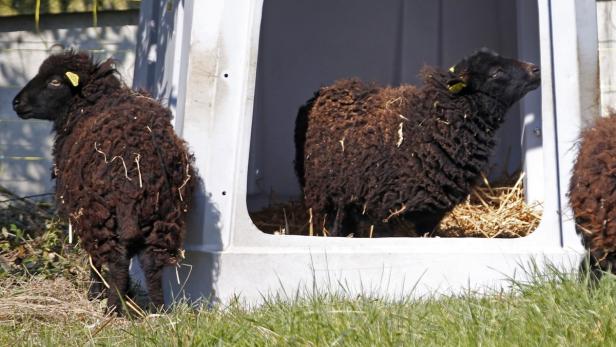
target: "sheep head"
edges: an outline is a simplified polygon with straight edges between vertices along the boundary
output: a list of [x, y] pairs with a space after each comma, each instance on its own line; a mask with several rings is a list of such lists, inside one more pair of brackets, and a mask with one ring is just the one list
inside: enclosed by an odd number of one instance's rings
[[59, 54], [49, 56], [42, 64], [37, 75], [31, 80], [26, 85], [16, 96], [13, 100], [13, 108], [19, 117], [25, 119], [31, 118], [49, 120], [53, 121], [66, 115], [70, 105], [70, 100], [79, 93], [88, 81], [94, 66], [90, 57], [87, 53], [77, 53], [70, 51]]
[[502, 102], [508, 107], [520, 99], [527, 93], [537, 88], [540, 84], [540, 68], [533, 64], [499, 56], [498, 54], [488, 49], [484, 48], [465, 58], [450, 69], [450, 78], [448, 82], [449, 91], [455, 94], [464, 93], [484, 93]]

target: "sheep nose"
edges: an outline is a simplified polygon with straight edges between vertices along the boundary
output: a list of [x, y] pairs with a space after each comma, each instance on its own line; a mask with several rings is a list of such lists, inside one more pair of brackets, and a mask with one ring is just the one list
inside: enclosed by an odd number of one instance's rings
[[20, 104], [20, 100], [19, 95], [15, 97], [12, 102], [13, 109], [16, 109]]
[[531, 64], [529, 63], [526, 68], [526, 69], [531, 76], [536, 76], [540, 75], [540, 67], [534, 64]]

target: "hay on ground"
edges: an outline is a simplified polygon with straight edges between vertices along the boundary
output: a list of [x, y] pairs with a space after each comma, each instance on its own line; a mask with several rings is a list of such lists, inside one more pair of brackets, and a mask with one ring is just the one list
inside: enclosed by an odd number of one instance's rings
[[522, 184], [523, 176], [522, 174], [513, 186], [504, 186], [492, 187], [487, 183], [474, 190], [465, 201], [454, 208], [443, 220], [433, 236], [450, 237], [465, 237], [508, 238], [523, 237], [533, 232], [539, 224], [541, 217], [541, 209], [539, 203], [527, 204], [524, 198], [524, 192]]
[[278, 203], [264, 209], [255, 212], [251, 212], [250, 216], [254, 224], [262, 231], [270, 234], [283, 235], [309, 235], [309, 212], [301, 201], [290, 201], [285, 203]]
[[102, 319], [104, 310], [99, 300], [89, 301], [86, 296], [87, 284], [83, 284], [79, 289], [74, 282], [62, 277], [51, 279], [45, 279], [41, 277], [22, 278], [16, 277], [10, 277], [3, 280], [0, 284], [0, 323], [17, 322], [26, 319], [30, 320], [34, 319], [46, 322], [53, 322], [75, 320], [83, 321], [85, 323], [93, 323]]

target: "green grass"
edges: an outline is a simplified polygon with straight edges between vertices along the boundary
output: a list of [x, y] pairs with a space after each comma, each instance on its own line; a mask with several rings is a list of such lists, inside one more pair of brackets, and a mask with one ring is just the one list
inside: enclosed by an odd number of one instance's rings
[[380, 300], [370, 297], [345, 298], [327, 293], [308, 293], [302, 298], [287, 300], [272, 298], [258, 308], [248, 309], [236, 302], [224, 307], [192, 309], [183, 303], [167, 314], [140, 320], [113, 319], [105, 326], [106, 318], [101, 318], [97, 325], [89, 326], [93, 321], [82, 318], [70, 318], [52, 320], [26, 316], [12, 321], [8, 320], [0, 323], [0, 345], [118, 345], [157, 346], [230, 345], [236, 346], [304, 345], [331, 346], [388, 346], [392, 345], [443, 346], [537, 346], [603, 346], [616, 345], [616, 278], [607, 275], [590, 291], [586, 280], [579, 280], [576, 276], [549, 269], [546, 274], [534, 274], [530, 283], [511, 282], [512, 290], [480, 296], [472, 293], [452, 297], [405, 299], [396, 302]]

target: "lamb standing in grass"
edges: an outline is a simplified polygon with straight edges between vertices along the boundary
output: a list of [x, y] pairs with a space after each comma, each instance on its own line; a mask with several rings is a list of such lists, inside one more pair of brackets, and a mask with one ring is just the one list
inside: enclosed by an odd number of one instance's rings
[[316, 228], [329, 227], [330, 235], [341, 236], [351, 233], [364, 235], [376, 227], [377, 232], [387, 229], [387, 222], [398, 217], [411, 224], [418, 235], [433, 231], [445, 214], [466, 197], [487, 165], [495, 140], [494, 135], [509, 107], [540, 84], [540, 72], [538, 66], [502, 57], [484, 48], [461, 61], [446, 72], [427, 67], [422, 72], [424, 83], [421, 87], [406, 85], [395, 88], [384, 88], [354, 80], [343, 80], [322, 88], [299, 111], [295, 131], [296, 153], [295, 168], [303, 189], [306, 206], [311, 209]]
[[616, 140], [614, 136], [616, 132], [616, 112], [605, 118], [598, 119], [593, 126], [582, 132], [579, 152], [574, 166], [569, 188], [569, 199], [575, 218], [577, 234], [581, 234], [583, 244], [589, 251], [591, 269], [599, 277], [601, 273], [599, 270], [616, 272], [616, 175]]
[[42, 63], [38, 73], [14, 98], [13, 107], [19, 117], [51, 120], [56, 137], [53, 149], [54, 165], [52, 177], [56, 178], [56, 198], [60, 216], [70, 221], [84, 248], [91, 257], [95, 268], [92, 273], [93, 281], [89, 294], [91, 298], [100, 295], [102, 288], [97, 273], [105, 263], [109, 270], [108, 309], [121, 312], [121, 301], [128, 288], [129, 260], [137, 254], [144, 272], [151, 302], [157, 309], [163, 305], [161, 270], [166, 265], [175, 264], [182, 259], [182, 247], [185, 231], [184, 215], [187, 211], [196, 179], [192, 166], [193, 158], [184, 142], [176, 136], [170, 122], [171, 112], [149, 97], [129, 89], [118, 77], [112, 59], [96, 64], [87, 53], [67, 52], [51, 56]]

